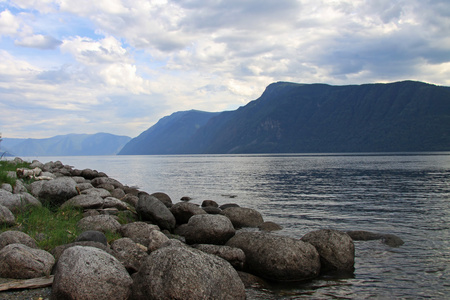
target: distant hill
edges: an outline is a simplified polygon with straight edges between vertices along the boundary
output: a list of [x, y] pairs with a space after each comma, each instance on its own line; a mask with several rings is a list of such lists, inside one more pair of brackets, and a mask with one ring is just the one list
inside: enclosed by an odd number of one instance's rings
[[17, 156], [70, 156], [93, 155], [116, 155], [131, 138], [126, 136], [119, 136], [106, 133], [98, 133], [96, 134], [74, 134], [62, 135], [44, 139], [25, 139], [3, 138], [1, 143], [2, 153], [6, 151], [12, 155]]
[[283, 82], [274, 83], [268, 86], [261, 97], [234, 111], [223, 112], [212, 116], [206, 113], [205, 124], [193, 128], [189, 122], [180, 121], [178, 114], [184, 115], [188, 112], [179, 112], [165, 118], [139, 136], [139, 147], [129, 148], [127, 144], [119, 154], [195, 154], [218, 153], [270, 153], [343, 152], [386, 152], [409, 151], [450, 151], [450, 87], [437, 86], [420, 82], [405, 81], [385, 84], [371, 84], [340, 86], [334, 86], [323, 84], [302, 84]]
[[126, 155], [130, 154], [134, 155], [153, 154], [176, 154], [184, 152], [182, 146], [203, 126], [213, 117], [218, 115], [220, 113], [214, 113], [195, 110], [176, 112], [159, 120], [156, 124], [145, 131], [135, 138], [128, 142], [118, 154], [121, 155]]

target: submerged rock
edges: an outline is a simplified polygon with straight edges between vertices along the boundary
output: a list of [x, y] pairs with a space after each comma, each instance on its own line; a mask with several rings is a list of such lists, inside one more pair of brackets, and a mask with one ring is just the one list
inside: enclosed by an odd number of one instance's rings
[[276, 281], [300, 281], [313, 278], [319, 275], [320, 269], [320, 257], [315, 247], [308, 243], [301, 240], [262, 232], [239, 232], [225, 244], [228, 246], [240, 248], [244, 251], [246, 258], [246, 269], [251, 273], [266, 279]]

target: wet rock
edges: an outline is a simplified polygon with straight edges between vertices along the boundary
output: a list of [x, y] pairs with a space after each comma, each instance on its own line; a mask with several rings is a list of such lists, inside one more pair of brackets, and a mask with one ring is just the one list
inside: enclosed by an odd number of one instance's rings
[[128, 299], [131, 291], [132, 279], [123, 265], [115, 258], [111, 255], [97, 248], [75, 246], [65, 250], [56, 264], [54, 281], [52, 287], [51, 299], [94, 299], [98, 300], [121, 299]]
[[335, 230], [328, 229], [324, 229], [311, 232], [302, 237], [302, 240], [311, 244], [316, 248], [320, 255], [321, 267], [321, 273], [334, 272], [345, 272], [352, 273], [354, 269], [355, 250], [353, 240], [346, 233]]
[[159, 200], [156, 197], [144, 194], [139, 195], [139, 200], [136, 207], [136, 211], [144, 221], [149, 221], [157, 225], [162, 229], [166, 229], [172, 232], [175, 227], [176, 223], [175, 217], [167, 207]]
[[78, 195], [78, 191], [76, 189], [76, 182], [70, 177], [60, 177], [55, 179], [47, 181], [43, 184], [41, 189], [39, 193], [39, 199], [53, 205], [58, 205], [58, 206], [62, 204], [69, 199]]
[[85, 231], [80, 234], [75, 241], [76, 242], [85, 241], [89, 241], [101, 243], [107, 246], [107, 239], [104, 233], [99, 231], [91, 230], [87, 230], [89, 231]]
[[15, 217], [13, 213], [6, 207], [2, 205], [0, 205], [0, 226], [13, 226], [15, 223]]
[[202, 201], [201, 207], [214, 207], [218, 208], [219, 207], [218, 203], [212, 200], [206, 200]]
[[206, 253], [218, 256], [228, 261], [234, 268], [238, 270], [242, 270], [244, 266], [245, 260], [245, 255], [242, 249], [221, 245], [201, 244], [197, 244], [192, 246]]
[[1, 249], [10, 244], [16, 244], [16, 243], [25, 245], [31, 248], [38, 248], [36, 242], [33, 238], [26, 234], [20, 231], [10, 230], [11, 231], [6, 231], [0, 234], [0, 249]]
[[235, 234], [235, 230], [232, 223], [227, 217], [220, 215], [216, 215], [203, 214], [197, 215], [191, 217], [187, 225], [185, 234], [186, 242], [189, 244], [215, 244], [219, 245], [224, 244]]
[[98, 172], [99, 171], [88, 169], [84, 169], [82, 170], [80, 175], [86, 179], [92, 180], [93, 179], [100, 176]]
[[393, 234], [389, 234], [377, 233], [366, 231], [347, 231], [347, 233], [353, 240], [358, 241], [379, 240], [380, 240], [387, 245], [391, 247], [398, 247], [404, 244], [404, 241], [399, 237]]
[[192, 200], [192, 198], [188, 196], [184, 196], [179, 199], [182, 201], [188, 201]]
[[240, 277], [246, 288], [266, 289], [270, 289], [270, 284], [265, 280], [259, 277], [252, 274], [241, 271], [237, 271]]
[[49, 276], [55, 261], [54, 257], [49, 253], [40, 249], [31, 248], [22, 244], [10, 244], [0, 249], [0, 277], [6, 278], [27, 279], [45, 276]]
[[141, 263], [148, 255], [145, 249], [137, 244], [129, 238], [122, 238], [115, 241], [111, 244], [111, 249], [113, 250], [113, 254], [125, 267], [130, 274], [137, 272], [139, 270]]
[[113, 216], [107, 215], [98, 215], [96, 216], [89, 216], [82, 219], [78, 222], [76, 226], [82, 231], [93, 230], [100, 231], [105, 233], [105, 232], [109, 231], [113, 233], [117, 232], [120, 229], [121, 225]]
[[381, 239], [382, 242], [387, 245], [391, 247], [398, 247], [404, 244], [404, 241], [399, 237], [393, 234], [384, 234]]
[[163, 203], [166, 207], [171, 208], [173, 204], [171, 198], [165, 193], [159, 192], [157, 192], [150, 195], [155, 197]]
[[164, 247], [152, 253], [144, 260], [138, 273], [135, 274], [133, 286], [133, 299], [236, 299], [246, 299], [245, 288], [237, 273], [229, 263], [222, 259], [212, 255], [207, 254], [195, 249], [181, 246]]
[[314, 246], [301, 240], [262, 232], [239, 232], [225, 244], [228, 246], [240, 248], [244, 251], [246, 258], [246, 267], [249, 272], [263, 278], [275, 281], [300, 281], [310, 279], [318, 276], [320, 269], [320, 256]]
[[231, 221], [236, 229], [244, 227], [257, 227], [261, 225], [264, 221], [262, 215], [257, 211], [253, 209], [248, 208], [236, 207], [230, 207], [222, 210], [223, 215], [227, 216]]
[[265, 231], [276, 231], [281, 230], [284, 228], [278, 224], [277, 224], [273, 222], [265, 222], [258, 226], [258, 227], [260, 230]]
[[179, 202], [175, 204], [169, 209], [174, 216], [176, 220], [177, 224], [183, 224], [188, 223], [189, 219], [194, 215], [205, 214], [207, 213], [202, 209], [196, 205], [188, 202]]
[[148, 247], [150, 240], [150, 233], [155, 230], [159, 231], [159, 227], [156, 225], [150, 224], [143, 222], [138, 221], [138, 222], [129, 223], [121, 226], [119, 232], [123, 237], [127, 237], [132, 239], [136, 243], [141, 244]]
[[228, 204], [224, 204], [220, 206], [218, 207], [223, 210], [231, 207], [241, 207], [238, 204], [234, 203], [226, 203]]

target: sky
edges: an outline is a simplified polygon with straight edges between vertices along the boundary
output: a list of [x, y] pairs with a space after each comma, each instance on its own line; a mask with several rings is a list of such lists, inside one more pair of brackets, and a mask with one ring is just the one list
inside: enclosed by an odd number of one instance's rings
[[72, 133], [92, 133], [103, 132], [134, 137], [153, 125], [161, 118], [174, 112], [193, 109], [213, 112], [236, 109], [259, 97], [270, 83], [282, 81], [339, 85], [416, 80], [450, 87], [450, 0], [171, 0], [0, 0], [0, 133], [6, 138], [44, 138]]

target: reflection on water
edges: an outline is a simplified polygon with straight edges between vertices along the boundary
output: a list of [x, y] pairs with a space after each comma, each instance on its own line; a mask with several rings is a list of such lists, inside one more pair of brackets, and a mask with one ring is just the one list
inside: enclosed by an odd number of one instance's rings
[[[162, 191], [168, 193], [175, 202], [183, 196], [191, 196], [198, 205], [204, 200], [211, 199], [221, 204], [231, 202], [259, 210], [266, 220], [280, 223], [284, 228], [279, 234], [300, 238], [309, 231], [324, 228], [333, 228], [341, 230], [364, 230], [396, 234], [404, 240], [405, 244], [398, 248], [391, 248], [378, 241], [356, 242], [356, 270], [353, 278], [322, 278], [292, 286], [274, 286], [267, 290], [248, 290], [248, 299], [281, 299], [308, 298], [316, 299], [421, 298], [445, 299], [450, 293], [449, 261], [450, 255], [450, 153], [411, 154], [331, 155], [239, 155], [145, 156], [69, 157], [41, 157], [40, 161], [60, 160], [79, 169], [88, 168], [102, 171], [128, 185], [136, 185], [148, 192]], [[225, 195], [237, 195], [233, 199]]]

